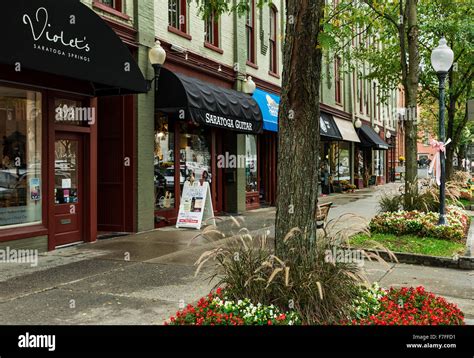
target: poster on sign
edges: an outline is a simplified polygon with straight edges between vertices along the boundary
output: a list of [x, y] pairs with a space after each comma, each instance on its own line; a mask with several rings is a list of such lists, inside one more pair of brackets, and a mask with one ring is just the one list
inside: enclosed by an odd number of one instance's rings
[[[176, 226], [178, 228], [189, 228], [200, 229], [203, 222], [212, 218], [213, 216], [213, 209], [209, 184], [208, 182], [204, 182], [202, 185], [197, 181], [193, 183], [186, 181], [184, 184], [179, 210]], [[216, 225], [214, 220], [210, 220], [212, 224]]]

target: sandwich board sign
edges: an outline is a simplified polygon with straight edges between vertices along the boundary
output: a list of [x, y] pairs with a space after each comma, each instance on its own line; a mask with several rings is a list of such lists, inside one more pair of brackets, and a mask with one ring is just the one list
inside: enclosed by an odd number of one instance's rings
[[[192, 182], [186, 181], [184, 184], [176, 226], [178, 228], [194, 228], [199, 230], [201, 227], [203, 222], [213, 217], [214, 215], [209, 184], [208, 182], [204, 182], [201, 185], [199, 181]], [[213, 223], [215, 226], [215, 221], [212, 219]]]

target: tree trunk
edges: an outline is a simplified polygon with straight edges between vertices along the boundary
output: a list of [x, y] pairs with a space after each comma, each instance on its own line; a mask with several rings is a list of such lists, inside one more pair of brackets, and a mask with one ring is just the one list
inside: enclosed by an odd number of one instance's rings
[[323, 14], [324, 0], [287, 0], [287, 13], [286, 36], [283, 49], [283, 64], [282, 93], [279, 114], [279, 131], [277, 204], [275, 240], [278, 250], [278, 244], [291, 229], [296, 227], [314, 239], [316, 234], [315, 221], [315, 215], [317, 203], [319, 168], [319, 145], [320, 141], [319, 124], [319, 95], [322, 55], [322, 51], [318, 43], [318, 35]]
[[[447, 146], [446, 147], [446, 168], [445, 166], [446, 172], [446, 180], [449, 181], [454, 171], [454, 160], [455, 148], [452, 144], [452, 143]], [[447, 138], [451, 138], [449, 137], [447, 136]]]
[[[406, 45], [408, 49], [408, 62], [406, 66], [405, 78], [403, 80], [405, 87], [405, 102], [409, 115], [407, 118], [405, 128], [405, 155], [406, 159], [405, 186], [405, 192], [409, 193], [411, 189], [417, 189], [417, 119], [418, 115], [417, 110], [417, 100], [419, 77], [419, 67], [420, 63], [418, 47], [419, 47], [418, 40], [417, 7], [417, 0], [408, 0], [406, 6], [407, 22], [406, 33], [407, 41]], [[402, 53], [407, 49], [401, 46]], [[403, 36], [406, 35], [404, 30]]]
[[463, 160], [467, 159], [466, 158], [466, 145], [459, 145], [458, 153], [457, 154], [457, 158], [458, 158], [456, 170], [459, 170], [466, 171], [466, 163], [463, 164]]

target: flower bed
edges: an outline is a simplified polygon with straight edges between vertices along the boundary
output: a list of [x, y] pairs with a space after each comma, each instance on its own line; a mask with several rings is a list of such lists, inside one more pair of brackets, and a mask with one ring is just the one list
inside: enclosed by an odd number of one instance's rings
[[[464, 314], [453, 304], [449, 303], [443, 298], [426, 291], [423, 287], [411, 288], [391, 288], [385, 291], [375, 284], [371, 287], [360, 289], [359, 298], [353, 302], [353, 310], [349, 319], [340, 323], [346, 325], [464, 325]], [[184, 309], [177, 312], [175, 316], [170, 319], [165, 325], [301, 325], [301, 320], [295, 311], [282, 312], [273, 305], [267, 306], [259, 304], [254, 304], [247, 299], [236, 301], [227, 300], [220, 288], [216, 292], [200, 299], [196, 306], [189, 305]]]
[[439, 214], [432, 212], [427, 213], [416, 211], [402, 211], [382, 213], [374, 217], [369, 224], [370, 231], [374, 233], [383, 233], [399, 235], [407, 235], [411, 234], [423, 237], [431, 237], [448, 240], [458, 241], [463, 241], [468, 231], [470, 221], [468, 216], [463, 210], [456, 206], [448, 206], [446, 212], [446, 225], [438, 226]]
[[175, 317], [171, 317], [166, 324], [171, 325], [269, 325], [289, 325], [300, 324], [300, 320], [298, 316], [295, 312], [282, 312], [276, 307], [272, 305], [266, 306], [259, 304], [255, 305], [247, 299], [236, 301], [226, 300], [220, 288], [216, 292], [200, 299], [196, 306], [189, 305], [184, 309], [177, 312]]
[[[376, 293], [371, 293], [372, 300], [366, 299], [358, 312], [357, 318], [344, 324], [357, 325], [464, 325], [464, 316], [457, 306], [448, 302], [443, 298], [426, 291], [422, 286], [415, 288], [409, 288], [405, 287], [396, 289], [392, 288], [387, 291], [383, 291], [377, 288], [367, 291]], [[377, 298], [375, 301], [372, 296]]]

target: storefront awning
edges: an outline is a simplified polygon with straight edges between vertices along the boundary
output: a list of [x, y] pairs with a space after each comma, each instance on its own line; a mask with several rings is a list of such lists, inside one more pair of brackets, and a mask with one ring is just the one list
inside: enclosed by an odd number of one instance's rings
[[375, 132], [373, 128], [365, 124], [363, 124], [358, 133], [361, 140], [361, 145], [367, 147], [373, 147], [377, 149], [380, 149], [385, 150], [389, 149], [389, 145], [384, 141], [381, 139], [379, 135]]
[[[158, 91], [156, 99], [156, 111], [166, 113], [180, 119], [190, 119], [198, 124], [233, 130], [246, 133], [261, 133], [263, 126], [262, 113], [256, 101], [250, 96], [244, 93], [214, 85], [195, 78], [172, 72], [162, 67], [159, 82]], [[186, 117], [180, 116], [184, 110]]]
[[320, 133], [321, 137], [334, 140], [343, 140], [343, 138], [337, 127], [337, 126], [332, 115], [328, 114], [324, 112], [320, 112]]
[[355, 130], [353, 123], [350, 121], [334, 117], [335, 122], [342, 136], [344, 141], [348, 141], [353, 142], [360, 143], [360, 139]]
[[275, 95], [259, 89], [256, 89], [253, 95], [253, 97], [258, 104], [261, 110], [263, 118], [263, 129], [269, 131], [278, 132], [278, 112], [280, 100], [279, 96]]
[[2, 2], [2, 19], [0, 23], [0, 63], [14, 68], [16, 72], [26, 69], [82, 80], [90, 83], [92, 95], [116, 95], [140, 93], [146, 92], [146, 82], [138, 66], [125, 45], [110, 27], [91, 9], [77, 0], [16, 0]]

